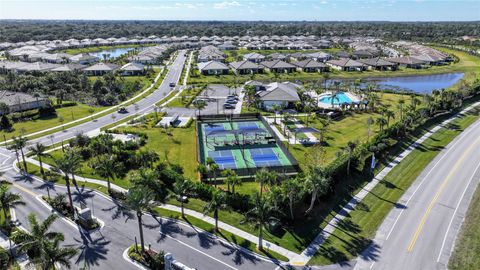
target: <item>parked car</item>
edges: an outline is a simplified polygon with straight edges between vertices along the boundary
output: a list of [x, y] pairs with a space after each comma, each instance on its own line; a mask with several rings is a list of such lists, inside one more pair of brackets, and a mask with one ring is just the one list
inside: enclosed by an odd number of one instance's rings
[[125, 107], [121, 107], [118, 109], [118, 113], [123, 113], [121, 114], [128, 113], [127, 109]]
[[225, 102], [226, 103], [231, 104], [235, 104], [238, 102], [235, 100], [228, 100], [228, 98]]
[[171, 87], [175, 87], [176, 84], [173, 82], [172, 82], [168, 85]]
[[235, 109], [235, 105], [228, 103], [226, 103], [222, 106], [226, 109]]
[[238, 101], [239, 100], [238, 96], [234, 95], [229, 95], [228, 94], [227, 99], [234, 99]]

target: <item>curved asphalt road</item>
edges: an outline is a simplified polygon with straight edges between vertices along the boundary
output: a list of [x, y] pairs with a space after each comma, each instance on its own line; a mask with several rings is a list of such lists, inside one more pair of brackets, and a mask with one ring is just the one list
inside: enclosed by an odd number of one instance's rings
[[355, 269], [386, 269], [390, 270], [401, 269], [417, 270], [430, 269], [446, 269], [456, 236], [459, 230], [474, 191], [480, 180], [480, 121], [476, 121], [442, 151], [426, 168], [398, 202], [403, 207], [398, 207], [391, 211], [379, 229], [372, 245], [358, 258]]
[[[63, 233], [66, 238], [65, 244], [70, 245], [79, 249], [79, 255], [72, 259], [72, 269], [78, 269], [87, 265], [91, 269], [137, 269], [137, 267], [126, 261], [122, 257], [124, 250], [134, 243], [135, 238], [138, 234], [138, 224], [133, 214], [99, 193], [80, 187], [73, 187], [74, 199], [77, 206], [82, 200], [94, 211], [94, 215], [105, 223], [104, 228], [92, 233], [85, 233], [79, 230], [77, 226], [63, 219], [59, 219], [54, 224], [52, 229]], [[200, 269], [273, 269], [277, 267], [271, 260], [258, 257], [249, 252], [244, 251], [208, 233], [200, 231], [188, 224], [158, 217], [144, 216], [144, 226], [145, 242], [157, 250], [161, 249], [173, 253], [174, 257], [186, 265]], [[28, 228], [27, 216], [31, 213], [35, 213], [41, 221], [52, 212], [37, 198], [47, 194], [46, 184], [38, 180], [20, 175], [13, 167], [16, 158], [14, 153], [4, 148], [0, 148], [0, 171], [5, 171], [4, 177], [15, 184], [11, 190], [21, 194], [27, 205], [17, 207], [16, 216], [21, 226]], [[169, 83], [174, 82], [178, 84], [186, 58], [182, 49], [173, 64], [169, 66], [168, 72], [160, 87], [147, 97], [137, 102], [139, 110], [135, 111], [134, 104], [127, 107], [129, 113], [125, 114], [114, 113], [116, 122], [135, 113], [141, 114], [152, 111], [156, 103], [167, 95], [171, 90]], [[101, 127], [112, 123], [113, 119], [110, 114], [97, 119], [53, 134], [53, 144], [70, 138], [79, 133], [87, 134], [98, 131]], [[29, 144], [40, 142], [49, 146], [52, 142], [51, 137], [42, 137], [29, 141]], [[66, 193], [66, 188], [62, 186], [56, 186], [49, 191], [52, 196], [55, 192]]]

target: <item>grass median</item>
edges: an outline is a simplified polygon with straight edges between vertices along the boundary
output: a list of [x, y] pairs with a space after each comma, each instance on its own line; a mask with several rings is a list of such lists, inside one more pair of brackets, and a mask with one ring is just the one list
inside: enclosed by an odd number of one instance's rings
[[418, 148], [414, 150], [389, 173], [365, 198], [350, 214], [347, 218], [340, 222], [337, 228], [333, 233], [320, 248], [318, 252], [309, 263], [313, 265], [322, 265], [336, 263], [353, 259], [361, 253], [370, 243], [380, 225], [399, 199], [429, 163], [457, 136], [475, 121], [479, 119], [480, 114], [480, 110], [477, 108], [455, 120], [446, 127], [439, 130], [428, 139]]

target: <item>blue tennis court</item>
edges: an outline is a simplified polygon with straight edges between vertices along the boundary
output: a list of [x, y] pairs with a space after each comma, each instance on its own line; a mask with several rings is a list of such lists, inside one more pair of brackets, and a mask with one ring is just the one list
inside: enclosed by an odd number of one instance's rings
[[216, 164], [217, 163], [221, 170], [222, 169], [233, 169], [237, 168], [236, 164], [235, 159], [231, 150], [221, 150], [219, 151], [209, 151], [207, 156], [212, 157]]
[[239, 122], [237, 123], [238, 129], [240, 129], [241, 130], [258, 128], [259, 127], [257, 123], [255, 122]]
[[283, 165], [282, 164], [279, 159], [279, 158], [272, 148], [261, 148], [257, 149], [250, 149], [251, 156], [257, 167], [279, 166]]
[[224, 125], [222, 124], [209, 124], [204, 126], [205, 132], [207, 134], [208, 134], [215, 131], [221, 131], [225, 130]]

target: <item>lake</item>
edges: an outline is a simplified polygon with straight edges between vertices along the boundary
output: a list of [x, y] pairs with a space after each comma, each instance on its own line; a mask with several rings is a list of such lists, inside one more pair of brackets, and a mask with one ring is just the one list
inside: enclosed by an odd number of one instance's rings
[[[426, 75], [410, 76], [390, 77], [368, 78], [361, 79], [364, 81], [361, 87], [365, 87], [370, 82], [375, 82], [378, 88], [384, 90], [407, 91], [423, 94], [430, 93], [434, 90], [439, 90], [451, 87], [464, 77], [464, 73], [448, 73], [444, 74], [438, 74]], [[331, 80], [331, 85], [335, 81], [341, 81], [348, 84], [353, 82], [353, 80]]]
[[[103, 59], [103, 54], [109, 54], [109, 57], [107, 57], [108, 59], [112, 58], [116, 58], [131, 51], [135, 49], [134, 47], [129, 47], [127, 48], [114, 48], [106, 50], [95, 52], [89, 53], [92, 55], [101, 58], [99, 59]], [[139, 50], [141, 50], [141, 48], [136, 48]]]

